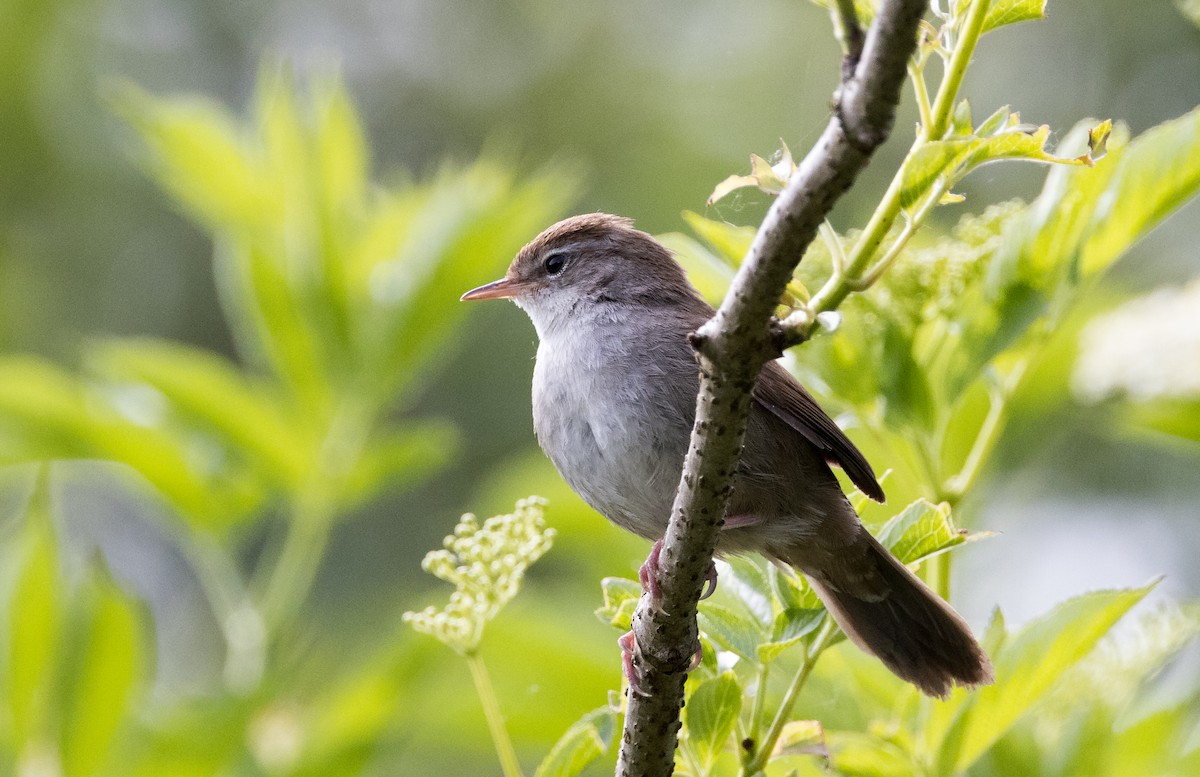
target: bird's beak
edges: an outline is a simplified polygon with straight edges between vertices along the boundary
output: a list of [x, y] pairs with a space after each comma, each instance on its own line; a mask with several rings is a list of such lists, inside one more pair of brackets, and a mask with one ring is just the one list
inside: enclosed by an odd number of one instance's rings
[[503, 278], [471, 290], [461, 296], [460, 301], [513, 298], [524, 290], [524, 285], [510, 278]]

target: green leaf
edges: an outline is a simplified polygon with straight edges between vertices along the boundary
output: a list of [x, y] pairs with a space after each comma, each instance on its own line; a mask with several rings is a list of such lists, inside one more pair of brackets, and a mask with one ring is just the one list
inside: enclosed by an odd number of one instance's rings
[[1045, 12], [1046, 0], [991, 0], [991, 5], [984, 19], [981, 34], [1002, 26], [1025, 21], [1045, 19]]
[[[990, 136], [971, 135], [926, 143], [905, 161], [900, 203], [908, 212], [914, 212], [923, 204], [928, 193], [936, 188], [940, 194], [946, 192], [974, 169], [991, 162], [1007, 159], [1073, 165], [1091, 165], [1093, 160], [1086, 154], [1073, 158], [1059, 157], [1044, 150], [1051, 129], [1046, 125], [1031, 129], [1021, 125], [1017, 113], [1005, 117], [1000, 129]], [[990, 127], [995, 122], [993, 117], [984, 123]]]
[[831, 756], [831, 763], [838, 774], [848, 777], [911, 777], [916, 773], [912, 756], [893, 743], [872, 734], [861, 732], [828, 732], [826, 737]]
[[247, 153], [239, 129], [226, 109], [210, 100], [190, 98], [166, 101], [155, 98], [128, 83], [114, 94], [114, 109], [137, 130], [144, 145], [146, 165], [157, 180], [192, 216], [212, 229], [256, 230], [276, 219], [282, 207], [277, 191], [271, 187], [259, 163]]
[[632, 616], [642, 595], [642, 587], [638, 581], [614, 577], [605, 577], [601, 582], [603, 605], [594, 612], [602, 622], [623, 630], [629, 630]]
[[655, 238], [668, 249], [684, 268], [690, 281], [705, 299], [715, 306], [719, 305], [725, 294], [734, 275], [734, 268], [696, 240], [685, 234], [674, 232], [659, 235]]
[[706, 218], [694, 212], [685, 211], [682, 215], [689, 227], [715, 251], [728, 267], [735, 269], [739, 266], [747, 254], [757, 232], [753, 227], [737, 226], [721, 221]]
[[[1020, 223], [1013, 225], [1004, 254], [998, 258], [998, 280], [1015, 274], [1022, 278], [1052, 277], [1072, 284], [1101, 272], [1147, 232], [1200, 191], [1200, 107], [1179, 118], [1154, 127], [1126, 144], [1127, 129], [1115, 127], [1107, 156], [1091, 169], [1069, 170], [1059, 167], [1050, 173], [1042, 192]], [[1088, 122], [1073, 129], [1060, 146], [1080, 149], [1089, 142]]]
[[66, 774], [87, 777], [100, 773], [101, 767], [109, 759], [117, 733], [133, 708], [134, 696], [146, 666], [142, 645], [142, 623], [140, 608], [113, 584], [103, 569], [93, 569], [93, 578], [79, 594], [83, 610], [64, 683], [66, 692], [62, 724], [63, 758]]
[[772, 593], [767, 575], [760, 566], [749, 558], [744, 556], [732, 556], [719, 566], [719, 590], [726, 595], [732, 595], [748, 614], [765, 627], [771, 624], [775, 613], [772, 602]]
[[234, 365], [218, 355], [178, 343], [145, 339], [130, 339], [104, 343], [93, 352], [96, 366], [114, 379], [144, 383], [163, 395], [176, 412], [205, 432], [214, 434], [233, 450], [247, 454], [247, 460], [258, 466], [279, 486], [296, 491], [308, 476], [318, 443], [315, 429], [305, 428], [305, 419], [285, 413], [285, 403], [264, 385], [248, 379]]
[[431, 181], [402, 194], [394, 206], [403, 212], [404, 231], [392, 233], [391, 245], [375, 258], [359, 292], [372, 314], [363, 324], [363, 347], [380, 400], [413, 390], [432, 359], [444, 360], [452, 351], [454, 325], [464, 320], [474, 306], [461, 303], [458, 296], [469, 289], [499, 277], [512, 256], [562, 208], [573, 192], [563, 171], [551, 168], [528, 180], [517, 182], [506, 167], [486, 158], [466, 168], [446, 168]]
[[[198, 450], [176, 433], [146, 424], [144, 396], [137, 396], [128, 404], [119, 389], [101, 393], [49, 363], [30, 357], [0, 357], [0, 444], [5, 462], [60, 458], [95, 458], [127, 464], [150, 482], [186, 517], [207, 528], [224, 525], [244, 516], [260, 495], [254, 483], [247, 482], [245, 474], [208, 450]], [[125, 404], [136, 405], [136, 411], [131, 413]]]
[[355, 462], [353, 469], [347, 474], [343, 497], [350, 503], [363, 502], [385, 487], [391, 492], [397, 492], [418, 482], [444, 467], [459, 450], [459, 435], [456, 428], [445, 422], [433, 421], [407, 421], [403, 426], [378, 433]]
[[768, 579], [779, 610], [796, 610], [813, 609], [822, 607], [820, 599], [804, 577], [794, 572], [781, 569], [776, 564], [770, 564], [767, 568]]
[[710, 770], [717, 756], [727, 744], [733, 731], [741, 708], [742, 690], [736, 674], [726, 671], [719, 676], [702, 682], [689, 697], [682, 713], [687, 731], [686, 743], [705, 774]]
[[608, 752], [617, 729], [618, 712], [607, 706], [589, 712], [569, 728], [555, 744], [535, 772], [535, 777], [574, 777], [582, 772], [591, 763]]
[[1006, 638], [1002, 647], [992, 656], [996, 678], [995, 684], [967, 693], [958, 691], [948, 703], [934, 706], [925, 732], [931, 751], [936, 753], [937, 774], [950, 775], [964, 772], [1038, 701], [1050, 691], [1063, 673], [1087, 654], [1126, 612], [1149, 593], [1156, 583], [1141, 588], [1085, 594], [1058, 605], [1053, 611]]
[[918, 499], [888, 521], [878, 532], [877, 539], [905, 564], [911, 564], [968, 541], [968, 533], [956, 527], [951, 517], [949, 504], [943, 503], [935, 505], [924, 499]]
[[881, 366], [880, 385], [885, 401], [884, 409], [886, 421], [897, 426], [906, 426], [924, 430], [933, 430], [936, 420], [936, 407], [926, 372], [917, 362], [913, 352], [913, 342], [908, 332], [890, 318], [881, 318], [882, 333], [883, 362]]
[[51, 519], [47, 477], [43, 468], [28, 507], [24, 525], [12, 556], [8, 561], [15, 569], [16, 578], [11, 597], [6, 604], [5, 620], [9, 636], [5, 670], [7, 698], [15, 742], [20, 745], [41, 734], [50, 721], [54, 673], [60, 647], [64, 616], [63, 590], [59, 569], [57, 541]]
[[816, 631], [824, 621], [826, 610], [822, 607], [800, 609], [789, 609], [778, 613], [772, 625], [770, 641], [758, 647], [757, 654], [760, 663], [770, 663], [789, 648], [797, 644]]
[[766, 628], [752, 617], [744, 616], [730, 609], [706, 600], [700, 604], [698, 615], [699, 626], [710, 639], [724, 650], [728, 650], [753, 663], [759, 663], [758, 652], [759, 646], [768, 640]]

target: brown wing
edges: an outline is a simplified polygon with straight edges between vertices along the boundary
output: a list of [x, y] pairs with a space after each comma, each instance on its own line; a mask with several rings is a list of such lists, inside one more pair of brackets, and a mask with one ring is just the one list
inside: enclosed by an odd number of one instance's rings
[[764, 367], [753, 392], [753, 398], [764, 408], [794, 429], [825, 454], [826, 460], [842, 468], [850, 479], [862, 492], [875, 501], [883, 502], [885, 497], [872, 468], [863, 455], [801, 385], [775, 361], [770, 361]]

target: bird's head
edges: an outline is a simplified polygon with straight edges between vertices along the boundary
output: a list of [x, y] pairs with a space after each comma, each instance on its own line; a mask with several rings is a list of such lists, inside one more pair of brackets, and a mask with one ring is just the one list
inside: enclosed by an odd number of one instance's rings
[[669, 251], [651, 236], [633, 228], [631, 219], [595, 212], [569, 218], [549, 227], [518, 252], [504, 278], [467, 292], [461, 300], [509, 298], [529, 314], [540, 337], [581, 320], [593, 321], [596, 315], [619, 316], [624, 305], [648, 308], [682, 305], [689, 310], [704, 304]]

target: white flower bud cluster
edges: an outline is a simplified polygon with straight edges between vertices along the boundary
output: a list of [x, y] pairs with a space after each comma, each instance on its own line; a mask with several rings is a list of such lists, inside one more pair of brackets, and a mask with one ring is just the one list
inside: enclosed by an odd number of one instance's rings
[[1080, 353], [1072, 378], [1072, 386], [1079, 399], [1096, 403], [1109, 397], [1124, 395], [1136, 403], [1159, 399], [1200, 399], [1200, 281], [1195, 281], [1181, 289], [1165, 288], [1129, 302], [1113, 311], [1090, 322], [1081, 336]]
[[465, 514], [453, 531], [444, 541], [445, 549], [431, 551], [422, 562], [423, 569], [457, 588], [443, 608], [429, 607], [419, 612], [406, 612], [402, 619], [416, 630], [435, 637], [462, 655], [472, 654], [478, 647], [484, 627], [517, 593], [526, 569], [551, 548], [555, 530], [546, 527], [543, 515], [544, 500], [537, 496], [518, 501], [514, 513], [488, 518], [481, 527], [473, 514]]

